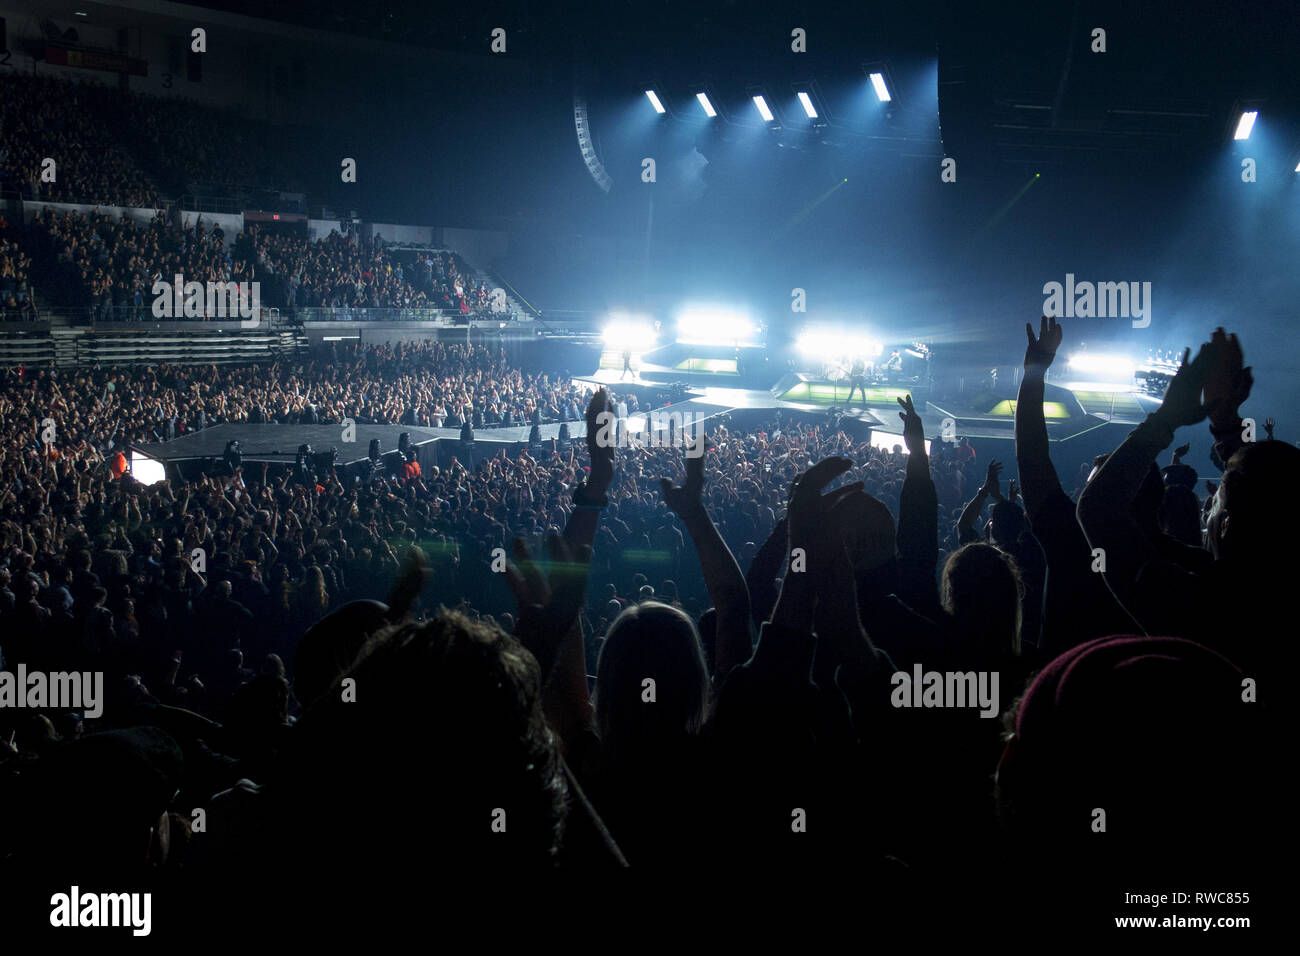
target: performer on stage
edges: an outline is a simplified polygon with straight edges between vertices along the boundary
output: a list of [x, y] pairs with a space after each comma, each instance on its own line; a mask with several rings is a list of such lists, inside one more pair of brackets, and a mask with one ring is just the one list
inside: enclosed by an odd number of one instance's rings
[[637, 375], [632, 368], [631, 363], [632, 353], [630, 349], [623, 352], [623, 372], [620, 377], [620, 381], [624, 380], [630, 373], [634, 381]]
[[850, 390], [846, 404], [852, 403], [855, 390], [861, 390], [864, 404], [866, 400], [865, 385], [866, 365], [861, 358], [855, 358], [852, 363], [850, 373]]

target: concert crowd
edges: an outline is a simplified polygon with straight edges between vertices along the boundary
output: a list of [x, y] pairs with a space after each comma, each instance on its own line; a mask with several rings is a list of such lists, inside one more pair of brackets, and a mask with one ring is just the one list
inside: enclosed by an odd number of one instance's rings
[[[585, 402], [567, 379], [524, 374], [485, 349], [442, 345], [359, 350], [325, 366], [4, 372], [0, 401], [0, 651], [5, 669], [103, 672], [103, 714], [42, 709], [0, 711], [0, 791], [13, 809], [59, 825], [3, 829], [2, 866], [37, 888], [73, 868], [142, 887], [172, 880], [260, 885], [290, 861], [295, 888], [367, 873], [365, 891], [395, 890], [412, 859], [445, 872], [515, 872], [502, 867], [771, 870], [843, 867], [905, 899], [915, 886], [959, 882], [965, 894], [1049, 908], [1049, 888], [1126, 885], [1181, 873], [1237, 883], [1271, 851], [1262, 831], [1275, 793], [1278, 687], [1293, 652], [1271, 624], [1288, 570], [1276, 557], [1297, 529], [1287, 502], [1300, 450], [1271, 436], [1252, 442], [1238, 411], [1253, 383], [1236, 338], [1218, 331], [1183, 363], [1160, 408], [1067, 488], [1050, 459], [1041, 390], [1064, 333], [1047, 318], [1028, 337], [1016, 424], [1016, 481], [1001, 482], [1002, 461], [979, 461], [968, 442], [926, 444], [919, 414], [900, 399], [904, 446], [885, 451], [795, 416], [751, 428], [708, 422], [704, 451], [598, 442], [597, 416], [622, 398], [600, 389]], [[365, 482], [256, 464], [143, 486], [124, 471], [123, 448], [224, 421], [421, 422], [495, 408], [583, 427], [586, 438], [419, 472], [377, 469]], [[1207, 484], [1176, 455], [1160, 467], [1177, 431], [1207, 421], [1220, 474]], [[981, 707], [929, 704], [930, 673], [979, 675]], [[998, 882], [973, 889], [960, 876], [978, 858]]]

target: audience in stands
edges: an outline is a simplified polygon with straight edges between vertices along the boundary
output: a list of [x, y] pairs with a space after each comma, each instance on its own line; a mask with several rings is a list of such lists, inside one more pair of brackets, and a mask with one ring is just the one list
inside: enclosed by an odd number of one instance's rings
[[[6, 370], [0, 378], [0, 639], [5, 669], [103, 671], [108, 689], [104, 714], [0, 710], [0, 791], [15, 814], [60, 813], [58, 828], [5, 828], [0, 866], [34, 888], [83, 874], [261, 892], [292, 874], [290, 892], [346, 882], [363, 895], [402, 892], [412, 858], [465, 875], [528, 866], [827, 873], [838, 867], [902, 897], [932, 882], [992, 905], [1013, 890], [1019, 913], [1045, 913], [1090, 890], [1243, 882], [1272, 850], [1265, 838], [1277, 796], [1277, 679], [1293, 653], [1268, 625], [1269, 603], [1242, 599], [1258, 586], [1274, 595], [1286, 572], [1273, 558], [1296, 531], [1285, 507], [1300, 450], [1272, 439], [1247, 443], [1239, 409], [1252, 387], [1236, 338], [1217, 331], [1179, 371], [1162, 406], [1095, 469], [1075, 506], [1051, 463], [1040, 393], [1063, 332], [1048, 318], [1028, 338], [1015, 433], [1020, 488], [1001, 491], [998, 463], [978, 462], [968, 445], [926, 447], [920, 414], [901, 399], [902, 445], [886, 452], [796, 418], [747, 429], [715, 420], [700, 450], [598, 443], [598, 416], [614, 404], [603, 389], [585, 405], [585, 443], [401, 467], [378, 461], [363, 478], [316, 466], [202, 465], [147, 487], [122, 470], [121, 449], [221, 421], [457, 422], [478, 417], [574, 419], [578, 394], [569, 381], [520, 371], [484, 349], [439, 344], [339, 350], [330, 364], [236, 368]], [[1207, 419], [1222, 469], [1201, 544], [1188, 539], [1196, 478], [1156, 463], [1179, 429]], [[928, 671], [998, 680], [987, 714], [972, 706], [903, 707], [932, 693], [912, 683]], [[287, 264], [296, 253], [272, 242], [267, 256]]]

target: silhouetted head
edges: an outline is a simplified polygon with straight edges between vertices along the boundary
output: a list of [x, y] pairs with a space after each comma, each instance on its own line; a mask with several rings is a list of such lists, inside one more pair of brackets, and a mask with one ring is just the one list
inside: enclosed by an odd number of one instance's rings
[[[367, 640], [356, 661], [306, 713], [295, 728], [297, 743], [277, 788], [277, 806], [303, 837], [294, 848], [303, 863], [336, 860], [327, 869], [382, 873], [403, 862], [437, 866], [449, 874], [460, 868], [549, 865], [562, 839], [568, 792], [557, 744], [542, 712], [540, 671], [533, 655], [489, 620], [474, 620], [458, 612], [443, 610], [431, 621], [393, 625]], [[409, 826], [399, 811], [419, 812], [420, 826]]]
[[651, 601], [628, 607], [611, 624], [599, 656], [595, 694], [596, 728], [608, 752], [628, 754], [665, 745], [699, 731], [704, 721], [709, 700], [709, 677], [699, 636], [691, 619], [675, 607]]
[[1166, 488], [1158, 515], [1160, 527], [1163, 532], [1182, 543], [1190, 546], [1199, 547], [1203, 544], [1201, 529], [1201, 502], [1193, 490], [1183, 485], [1174, 484]]
[[1008, 550], [1014, 548], [1021, 535], [1026, 529], [1026, 521], [1024, 513], [1018, 505], [1009, 501], [998, 501], [992, 506], [990, 522], [990, 540], [999, 547]]
[[960, 548], [949, 556], [943, 568], [941, 590], [942, 604], [963, 635], [973, 643], [969, 650], [999, 655], [1020, 652], [1021, 602], [1024, 591], [1019, 569], [1012, 556], [989, 544], [973, 543]]
[[1085, 877], [1101, 868], [1129, 877], [1135, 866], [1172, 865], [1166, 876], [1176, 874], [1180, 865], [1199, 862], [1218, 868], [1253, 842], [1249, 806], [1266, 798], [1257, 785], [1261, 769], [1271, 761], [1264, 756], [1260, 704], [1243, 700], [1243, 674], [1213, 650], [1183, 639], [1115, 636], [1091, 640], [1062, 654], [1043, 669], [1009, 713], [1013, 729], [997, 769], [998, 814], [1026, 864], [1031, 861]]
[[1293, 547], [1300, 524], [1300, 517], [1293, 506], [1296, 479], [1300, 472], [1300, 449], [1280, 440], [1247, 444], [1236, 452], [1228, 461], [1209, 516], [1206, 543], [1216, 557], [1236, 557], [1263, 562], [1276, 562], [1277, 555]]

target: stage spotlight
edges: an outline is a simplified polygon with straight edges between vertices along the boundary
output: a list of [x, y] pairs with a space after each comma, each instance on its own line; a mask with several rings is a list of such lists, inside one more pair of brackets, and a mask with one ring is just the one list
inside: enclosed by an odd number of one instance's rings
[[796, 338], [796, 351], [807, 357], [829, 362], [838, 361], [851, 361], [855, 359], [873, 359], [883, 354], [883, 344], [866, 336], [850, 334], [835, 330], [811, 329], [803, 332]]
[[693, 345], [716, 345], [735, 346], [760, 344], [761, 330], [756, 322], [747, 315], [733, 310], [706, 308], [691, 308], [679, 314], [677, 322], [677, 343]]
[[774, 116], [766, 102], [764, 96], [760, 95], [754, 95], [753, 101], [761, 116], [765, 122], [774, 122]]
[[1295, 169], [1295, 172], [1300, 173], [1300, 163], [1298, 163]]
[[645, 94], [657, 114], [664, 114], [666, 111], [659, 98], [654, 90], [646, 90]]
[[878, 72], [874, 72], [870, 74], [870, 79], [879, 101], [884, 102], [890, 102], [892, 98], [887, 85], [883, 74]]
[[130, 473], [135, 480], [146, 485], [150, 485], [166, 480], [166, 467], [163, 462], [143, 455], [131, 450], [129, 462]]
[[602, 335], [605, 346], [620, 351], [631, 351], [637, 354], [653, 347], [658, 337], [653, 325], [648, 321], [640, 321], [628, 318], [618, 318], [610, 322], [604, 329]]
[[818, 114], [809, 95], [806, 91], [798, 91], [797, 96], [808, 118], [813, 119], [818, 119]]
[[1246, 140], [1250, 137], [1253, 127], [1258, 115], [1258, 111], [1253, 110], [1242, 113], [1237, 126], [1234, 136], [1234, 140]]
[[[896, 447], [900, 447], [904, 455], [910, 454], [902, 436], [873, 428], [870, 434], [870, 444], [875, 448], [888, 453]], [[931, 440], [925, 438], [924, 443], [925, 452], [929, 455], [931, 448]]]
[[1110, 354], [1075, 353], [1069, 356], [1068, 365], [1072, 370], [1083, 373], [1104, 375], [1114, 382], [1124, 382], [1130, 385], [1138, 365], [1131, 357]]
[[716, 117], [716, 112], [705, 92], [697, 92], [696, 97], [707, 116], [711, 118]]

